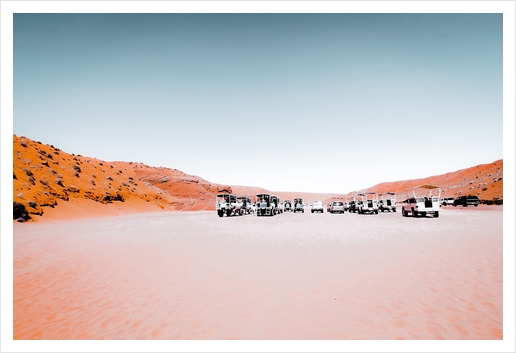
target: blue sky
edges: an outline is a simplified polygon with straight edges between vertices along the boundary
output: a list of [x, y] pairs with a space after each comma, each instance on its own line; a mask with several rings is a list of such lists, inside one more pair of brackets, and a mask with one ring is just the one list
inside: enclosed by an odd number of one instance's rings
[[132, 161], [178, 169], [216, 183], [265, 187], [269, 190], [344, 193], [372, 186], [380, 182], [412, 179], [445, 173], [503, 158], [502, 44], [502, 14], [203, 14], [24, 14], [14, 14], [13, 39], [14, 85], [13, 132], [58, 147], [65, 151], [110, 161]]

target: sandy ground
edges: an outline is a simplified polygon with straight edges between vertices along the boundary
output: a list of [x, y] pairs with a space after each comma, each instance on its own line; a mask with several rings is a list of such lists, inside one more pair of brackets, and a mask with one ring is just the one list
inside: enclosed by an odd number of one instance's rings
[[14, 340], [143, 339], [176, 340], [501, 340], [503, 336], [502, 275], [503, 206], [481, 206], [477, 208], [445, 208], [439, 218], [405, 218], [398, 212], [375, 215], [287, 213], [273, 217], [244, 216], [219, 218], [214, 211], [125, 214], [110, 217], [14, 225]]

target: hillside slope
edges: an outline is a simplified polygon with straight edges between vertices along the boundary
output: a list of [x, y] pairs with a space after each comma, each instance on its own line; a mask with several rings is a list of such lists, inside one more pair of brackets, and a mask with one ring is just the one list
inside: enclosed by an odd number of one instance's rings
[[[336, 198], [343, 199], [346, 195], [340, 194], [323, 194], [300, 192], [274, 192], [258, 187], [214, 184], [200, 177], [187, 174], [173, 168], [154, 167], [132, 162], [108, 162], [93, 158], [67, 153], [51, 145], [13, 135], [13, 219], [24, 221], [42, 216], [45, 211], [68, 202], [72, 200], [89, 200], [97, 205], [108, 204], [124, 205], [127, 209], [139, 205], [137, 209], [186, 211], [207, 210], [214, 210], [216, 193], [226, 192], [252, 197], [259, 193], [272, 193], [280, 196], [282, 200], [297, 197], [303, 197], [307, 203], [317, 200], [329, 201]], [[503, 202], [503, 159], [494, 162], [445, 174], [421, 179], [382, 183], [369, 188], [368, 191], [402, 193], [404, 189], [423, 184], [432, 184], [441, 186], [443, 191], [442, 197], [471, 194], [478, 195], [482, 200]]]
[[[389, 182], [385, 182], [357, 192], [366, 191], [380, 193], [392, 192], [396, 193], [398, 201], [406, 198], [406, 190], [421, 185], [429, 184], [441, 187], [441, 197], [457, 197], [461, 195], [475, 195], [479, 197], [483, 203], [491, 204], [489, 203], [503, 204], [503, 159], [487, 164], [483, 164], [449, 173], [418, 179]], [[346, 196], [351, 196], [355, 193], [350, 193]], [[333, 197], [325, 201], [338, 198]]]

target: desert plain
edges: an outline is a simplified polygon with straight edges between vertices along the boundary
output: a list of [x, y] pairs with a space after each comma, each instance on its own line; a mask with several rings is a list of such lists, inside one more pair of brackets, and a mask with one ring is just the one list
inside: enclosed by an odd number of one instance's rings
[[[401, 211], [374, 215], [312, 213], [285, 213], [271, 217], [249, 215], [219, 218], [215, 211], [215, 194], [228, 192], [252, 197], [258, 193], [274, 193], [284, 200], [302, 196], [307, 204], [319, 199], [326, 203], [354, 194], [320, 194], [305, 192], [275, 192], [256, 186], [220, 185], [175, 169], [149, 166], [135, 162], [110, 162], [65, 152], [56, 147], [13, 135], [13, 284], [12, 337], [18, 344], [35, 343], [38, 351], [42, 343], [64, 341], [165, 342], [253, 342], [253, 349], [260, 349], [256, 342], [304, 342], [295, 351], [306, 351], [310, 341], [315, 343], [314, 351], [321, 351], [320, 342], [416, 341], [421, 342], [504, 342], [507, 336], [503, 313], [504, 208], [503, 203], [503, 160], [421, 179], [381, 183], [366, 189], [378, 193], [393, 191], [402, 202], [405, 189], [424, 184], [440, 185], [443, 197], [477, 194], [483, 203], [478, 207], [444, 206], [438, 218], [401, 217]], [[134, 350], [136, 346], [125, 346], [124, 351]]]
[[49, 214], [45, 221], [13, 224], [14, 275], [13, 336], [14, 340], [503, 340], [503, 205], [481, 205], [477, 207], [444, 207], [439, 218], [402, 217], [400, 212], [374, 215], [338, 214], [285, 213], [272, 217], [243, 216], [218, 218], [215, 211], [193, 211], [124, 213], [113, 209], [102, 218], [93, 212], [76, 219], [63, 219]]

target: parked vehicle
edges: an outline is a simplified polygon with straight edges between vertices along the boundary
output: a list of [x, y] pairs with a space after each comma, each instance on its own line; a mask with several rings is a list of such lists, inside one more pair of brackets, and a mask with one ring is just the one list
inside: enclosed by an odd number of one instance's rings
[[425, 217], [429, 214], [439, 218], [439, 213], [441, 209], [440, 196], [441, 189], [437, 186], [429, 185], [423, 185], [406, 190], [407, 199], [404, 202], [402, 206], [402, 216], [406, 217], [410, 214], [414, 217]]
[[254, 209], [252, 201], [253, 200], [249, 197], [244, 196], [240, 196], [236, 198], [241, 204], [242, 202], [242, 209], [243, 209], [245, 214], [250, 214], [254, 213]]
[[287, 212], [292, 212], [293, 210], [293, 205], [291, 200], [285, 200], [283, 204], [284, 211]]
[[456, 198], [453, 202], [453, 206], [461, 206], [465, 207], [470, 206], [478, 207], [480, 203], [480, 199], [476, 196], [470, 195], [466, 195], [468, 196], [460, 196]]
[[344, 204], [342, 201], [334, 201], [330, 203], [329, 212], [333, 214], [334, 213], [345, 213]]
[[393, 211], [391, 212], [396, 212], [396, 197], [395, 193], [391, 192], [385, 192], [387, 193], [383, 193], [379, 194], [378, 206], [379, 210], [379, 211], [383, 212], [387, 211], [388, 212]]
[[314, 201], [311, 205], [311, 213], [317, 212], [324, 213], [324, 209], [323, 204], [321, 201]]
[[278, 214], [283, 213], [283, 211], [281, 205], [280, 199], [278, 196], [272, 195], [271, 198], [271, 204], [273, 208], [273, 211], [274, 215]]
[[447, 197], [449, 198], [445, 198], [441, 199], [441, 204], [442, 206], [453, 205], [455, 198], [451, 197]]
[[359, 202], [357, 199], [356, 195], [354, 195], [350, 198], [348, 206], [348, 210], [351, 214], [351, 212], [356, 213], [358, 210], [358, 206]]
[[256, 215], [259, 216], [272, 216], [274, 215], [273, 204], [271, 201], [271, 195], [269, 194], [257, 194], [256, 197]]
[[358, 204], [358, 214], [363, 214], [368, 213], [373, 214], [378, 214], [378, 197], [376, 193], [377, 192], [365, 192], [367, 193], [363, 193], [357, 194], [362, 198]]
[[304, 203], [302, 198], [295, 198], [294, 201], [294, 213], [297, 212], [303, 212], [304, 214]]
[[227, 193], [222, 194], [216, 194], [216, 207], [217, 213], [219, 217], [223, 217], [225, 215], [229, 217], [237, 215], [243, 215], [244, 211], [242, 208], [242, 203], [238, 201], [236, 195]]

